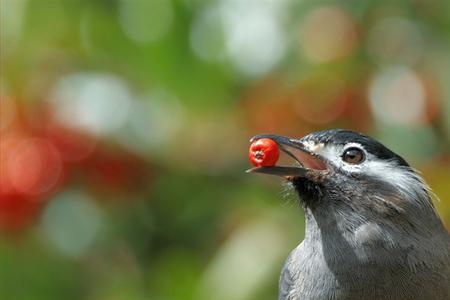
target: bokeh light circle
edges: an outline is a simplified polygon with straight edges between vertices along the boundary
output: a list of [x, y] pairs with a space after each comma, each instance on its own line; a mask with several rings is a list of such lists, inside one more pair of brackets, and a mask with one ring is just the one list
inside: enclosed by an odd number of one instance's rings
[[405, 125], [404, 126], [416, 124], [423, 120], [425, 113], [426, 104], [425, 99], [426, 96], [424, 87], [420, 78], [409, 68], [397, 66], [388, 68], [378, 73], [372, 81], [369, 88], [369, 100], [373, 111], [377, 119], [389, 124]]
[[285, 53], [286, 47], [286, 39], [280, 18], [280, 7], [277, 1], [224, 1], [220, 7], [225, 36], [225, 46], [228, 56], [235, 67], [242, 73], [249, 76], [257, 76], [265, 73], [269, 71], [278, 63]]
[[317, 63], [326, 62], [341, 58], [346, 56], [353, 52], [357, 45], [357, 30], [356, 25], [350, 13], [337, 6], [323, 6], [313, 10], [307, 14], [305, 19], [301, 26], [300, 45], [303, 50], [304, 55], [309, 61]]
[[368, 53], [375, 62], [385, 64], [404, 64], [411, 65], [417, 62], [422, 55], [424, 46], [424, 40], [418, 25], [402, 17], [397, 16], [393, 17], [386, 17], [376, 22], [369, 32], [367, 42]]
[[52, 246], [62, 254], [72, 258], [76, 258], [82, 255], [90, 248], [103, 227], [104, 220], [102, 211], [89, 196], [83, 193], [74, 191], [66, 191], [56, 197], [55, 201], [52, 201], [46, 208], [42, 217], [42, 229]]
[[110, 74], [85, 72], [67, 75], [59, 80], [54, 87], [50, 96], [50, 100], [55, 110], [55, 116], [57, 120], [66, 126], [86, 131], [96, 135], [106, 135], [111, 134], [124, 125], [128, 118], [132, 99], [132, 95], [124, 81], [118, 77]]
[[60, 155], [53, 145], [41, 138], [21, 137], [8, 137], [1, 145], [1, 149], [2, 153], [1, 157], [2, 169], [2, 182], [3, 188], [7, 191], [13, 190], [22, 194], [31, 195], [42, 195], [49, 192], [55, 187], [62, 175], [63, 167]]

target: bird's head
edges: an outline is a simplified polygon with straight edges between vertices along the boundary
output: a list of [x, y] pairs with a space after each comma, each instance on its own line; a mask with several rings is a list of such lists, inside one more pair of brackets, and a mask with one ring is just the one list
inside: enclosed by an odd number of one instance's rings
[[269, 138], [275, 141], [280, 149], [297, 162], [295, 166], [278, 166], [253, 168], [248, 172], [276, 175], [284, 177], [291, 183], [299, 195], [304, 206], [312, 210], [330, 211], [334, 213], [376, 217], [397, 216], [403, 215], [414, 218], [425, 208], [427, 212], [434, 211], [428, 192], [428, 188], [419, 175], [408, 164], [403, 158], [396, 154], [374, 139], [356, 132], [339, 129], [334, 129], [312, 133], [299, 139], [273, 135], [260, 135], [253, 137], [251, 141], [263, 138]]

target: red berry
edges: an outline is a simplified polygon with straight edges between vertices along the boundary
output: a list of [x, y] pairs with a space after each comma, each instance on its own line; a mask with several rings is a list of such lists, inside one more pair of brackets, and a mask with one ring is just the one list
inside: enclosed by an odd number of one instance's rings
[[249, 158], [252, 164], [257, 167], [266, 166], [271, 166], [275, 165], [279, 157], [279, 150], [278, 146], [274, 140], [267, 138], [263, 138], [255, 141], [250, 145], [249, 154]]

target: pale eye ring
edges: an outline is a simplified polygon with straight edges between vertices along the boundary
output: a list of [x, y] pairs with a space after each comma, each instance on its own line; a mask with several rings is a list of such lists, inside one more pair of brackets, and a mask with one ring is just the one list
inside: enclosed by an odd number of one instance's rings
[[342, 160], [350, 164], [359, 164], [363, 162], [365, 158], [365, 155], [363, 150], [359, 148], [355, 147], [351, 147], [347, 149], [346, 149], [342, 155]]

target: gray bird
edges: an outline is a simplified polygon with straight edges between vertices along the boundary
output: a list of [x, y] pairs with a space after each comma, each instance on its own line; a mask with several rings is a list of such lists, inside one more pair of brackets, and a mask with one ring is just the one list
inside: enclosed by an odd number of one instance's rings
[[297, 248], [293, 250], [287, 259], [281, 273], [279, 285], [279, 300], [345, 299], [434, 300], [450, 300], [450, 237], [435, 210], [430, 197], [430, 189], [414, 169], [401, 157], [370, 137], [349, 130], [335, 129], [312, 133], [300, 139], [271, 135], [255, 136], [252, 141], [262, 138], [271, 138], [278, 144], [279, 148], [297, 161], [299, 166], [277, 166], [252, 168], [249, 172], [284, 176], [297, 192], [305, 212], [306, 227], [305, 238]]

